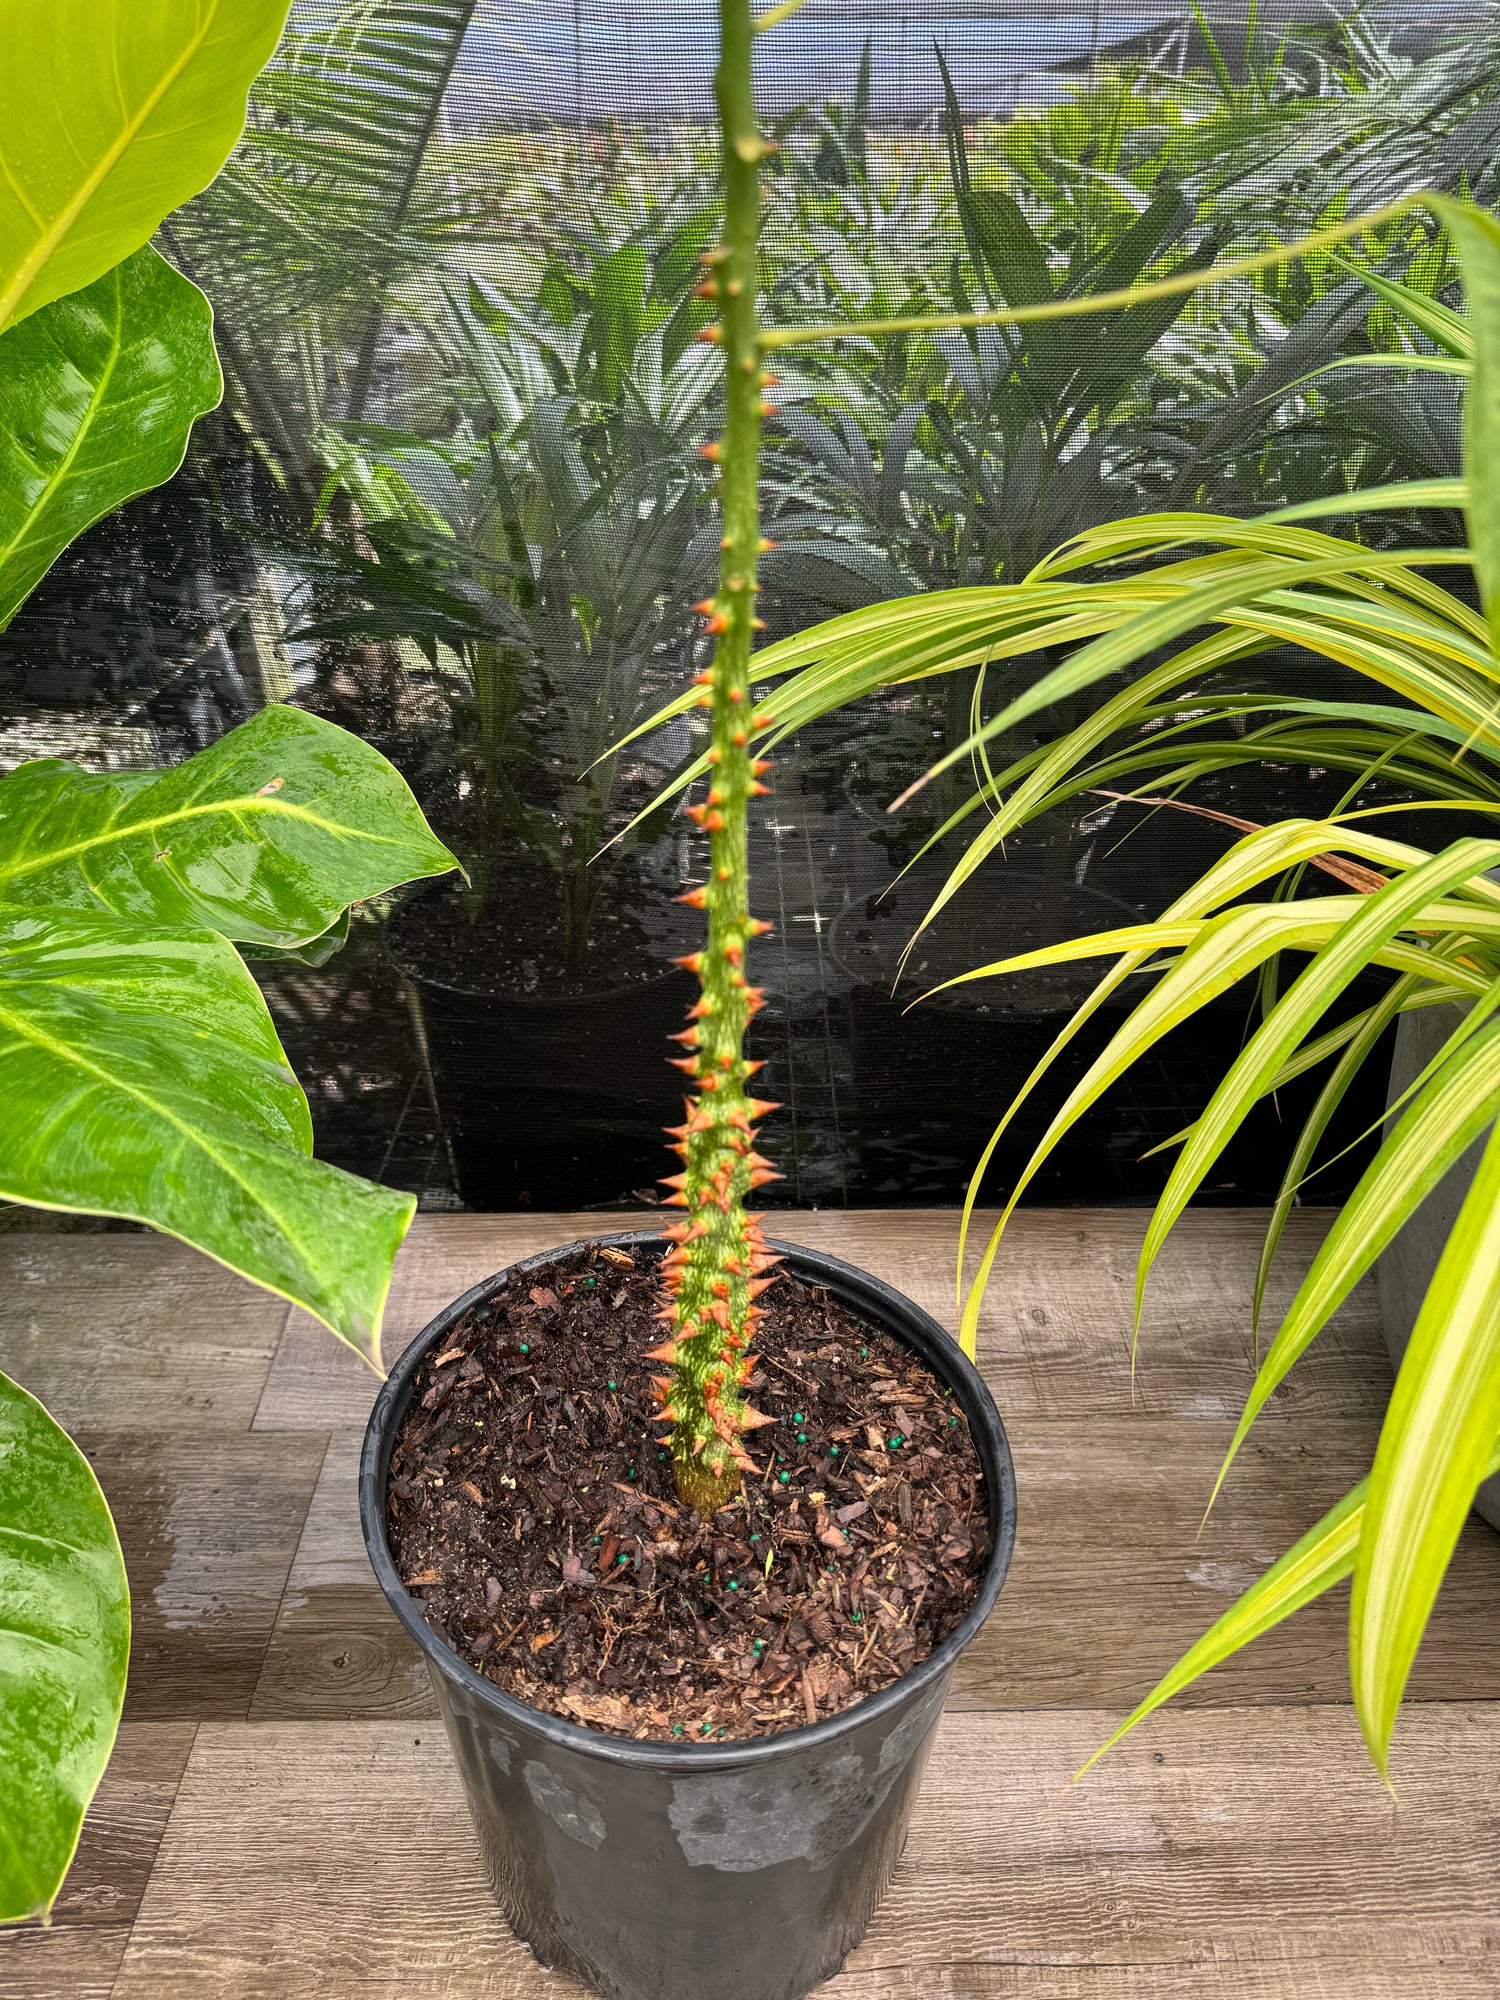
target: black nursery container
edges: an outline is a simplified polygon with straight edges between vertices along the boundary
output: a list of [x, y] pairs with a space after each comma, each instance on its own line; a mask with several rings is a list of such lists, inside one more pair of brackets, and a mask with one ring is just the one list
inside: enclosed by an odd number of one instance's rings
[[665, 1059], [668, 1037], [679, 1029], [697, 989], [691, 974], [665, 963], [654, 977], [596, 993], [519, 996], [471, 991], [421, 964], [397, 926], [387, 926], [387, 955], [407, 982], [423, 1052], [459, 1193], [469, 1206], [483, 1211], [592, 1205], [624, 1201], [634, 1188], [652, 1185], [661, 1172], [662, 1128], [680, 1115], [681, 1091]]
[[[986, 1481], [992, 1549], [976, 1604], [952, 1636], [899, 1682], [831, 1719], [773, 1737], [701, 1746], [635, 1741], [587, 1729], [520, 1703], [474, 1672], [428, 1625], [396, 1574], [384, 1529], [388, 1468], [419, 1360], [463, 1314], [509, 1281], [584, 1246], [551, 1251], [484, 1280], [441, 1313], [401, 1356], [377, 1399], [366, 1434], [360, 1472], [360, 1508], [366, 1544], [381, 1588], [426, 1659], [498, 1900], [512, 1928], [545, 1966], [571, 1974], [613, 2000], [794, 2000], [837, 1971], [865, 1931], [901, 1852], [920, 1778], [955, 1664], [993, 1609], [1011, 1557], [1016, 1515], [1013, 1465], [1001, 1421], [982, 1378], [939, 1324], [884, 1282], [821, 1252], [775, 1243], [789, 1273], [826, 1289], [856, 1314], [906, 1342], [953, 1391], [969, 1423]], [[622, 1246], [661, 1244], [654, 1232], [637, 1231], [597, 1239]]]

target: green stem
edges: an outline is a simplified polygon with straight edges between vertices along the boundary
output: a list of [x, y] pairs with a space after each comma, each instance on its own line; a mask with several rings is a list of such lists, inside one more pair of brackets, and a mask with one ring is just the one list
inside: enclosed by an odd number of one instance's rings
[[704, 452], [722, 468], [723, 557], [718, 592], [702, 610], [719, 642], [703, 698], [712, 715], [711, 782], [707, 802], [689, 810], [710, 836], [709, 880], [685, 900], [708, 913], [708, 944], [685, 962], [699, 974], [702, 990], [683, 1040], [689, 1051], [681, 1065], [697, 1085], [678, 1135], [685, 1166], [672, 1199], [688, 1211], [667, 1264], [669, 1340], [656, 1353], [672, 1367], [659, 1384], [680, 1497], [707, 1515], [737, 1497], [749, 1461], [741, 1434], [760, 1420], [739, 1395], [752, 1364], [746, 1355], [759, 1274], [770, 1260], [744, 1201], [771, 1172], [753, 1151], [752, 1122], [763, 1110], [746, 1092], [745, 1029], [762, 1000], [746, 980], [750, 940], [758, 929], [748, 911], [747, 808], [758, 782], [749, 739], [755, 726], [749, 684], [759, 554], [759, 452], [763, 407], [757, 302], [761, 140], [755, 113], [751, 52], [754, 29], [747, 0], [720, 0], [721, 52], [715, 87], [722, 131], [726, 209], [723, 241], [704, 260], [710, 272], [706, 293], [719, 303], [726, 374], [724, 438]]
[[1227, 278], [1252, 274], [1297, 261], [1310, 252], [1347, 242], [1431, 203], [1423, 194], [1413, 194], [1342, 224], [1311, 233], [1291, 243], [1141, 285], [1053, 302], [963, 313], [913, 315], [771, 329], [759, 334], [760, 351], [860, 337], [878, 338], [898, 334], [1022, 324], [1097, 314], [1151, 300], [1198, 291]]

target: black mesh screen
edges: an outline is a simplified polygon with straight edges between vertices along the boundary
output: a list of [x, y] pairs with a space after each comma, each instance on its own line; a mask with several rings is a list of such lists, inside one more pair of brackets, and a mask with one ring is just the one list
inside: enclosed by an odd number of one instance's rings
[[[692, 824], [654, 798], [694, 748], [686, 721], [606, 754], [698, 664], [691, 607], [714, 572], [718, 532], [699, 444], [714, 428], [716, 358], [695, 342], [697, 255], [715, 232], [712, 5], [310, 0], [256, 92], [247, 140], [218, 184], [164, 229], [160, 246], [213, 297], [229, 391], [174, 482], [83, 538], [0, 640], [0, 763], [56, 753], [115, 768], [175, 760], [274, 699], [298, 702], [368, 737], [400, 765], [470, 877], [360, 914], [349, 949], [319, 970], [262, 969], [269, 1001], [311, 1096], [325, 1156], [443, 1204], [576, 1206], [648, 1197], [674, 1092], [661, 1055], [688, 988], [668, 961], [692, 934], [673, 898], [702, 872]], [[984, 301], [995, 288], [957, 196], [1005, 188], [1055, 269], [1101, 270], [1132, 222], [1162, 214], [1161, 255], [1246, 250], [1432, 182], [1494, 202], [1496, 11], [1445, 5], [1011, 11], [969, 0], [897, 9], [815, 0], [761, 45], [761, 100], [778, 134], [765, 238], [767, 317], [833, 319]], [[1347, 268], [1329, 260], [1208, 291], [1106, 381], [1082, 320], [1046, 407], [1015, 415], [1005, 342], [995, 333], [808, 349], [784, 373], [765, 466], [767, 622], [774, 637], [851, 606], [954, 584], [1011, 580], [1079, 527], [1165, 504], [1248, 512], [1350, 485], [1458, 469], [1458, 404], [1451, 380], [1311, 372], [1383, 339], [1379, 305]], [[1210, 819], [1095, 800], [1026, 830], [962, 892], [902, 967], [906, 944], [964, 838], [921, 852], [968, 790], [960, 771], [892, 815], [885, 808], [968, 724], [972, 682], [879, 694], [794, 745], [752, 841], [759, 909], [777, 925], [759, 960], [772, 1003], [756, 1025], [788, 1202], [955, 1200], [996, 1118], [1089, 981], [1059, 969], [906, 1007], [927, 985], [1003, 955], [1158, 911], [1232, 836]], [[1048, 1200], [1144, 1200], [1166, 1170], [1149, 1152], [1191, 1120], [1244, 1029], [1248, 999], [1234, 995], [1096, 1111], [1035, 1186]], [[1259, 820], [1335, 801], [1340, 783], [1288, 767], [1193, 796]], [[1249, 1128], [1211, 1193], [1243, 1201], [1272, 1191], [1297, 1106], [1284, 1100]], [[1364, 260], [1453, 297], [1447, 249], [1415, 227], [1362, 246]], [[995, 1162], [1002, 1186], [1039, 1130], [1040, 1109], [1016, 1124]], [[1337, 694], [1337, 675], [1305, 661], [1297, 683]]]

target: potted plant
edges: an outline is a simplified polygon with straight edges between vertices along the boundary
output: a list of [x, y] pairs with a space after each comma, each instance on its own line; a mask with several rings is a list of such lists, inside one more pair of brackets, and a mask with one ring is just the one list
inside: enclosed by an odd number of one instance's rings
[[746, 0], [721, 0], [718, 77], [725, 201], [723, 241], [704, 253], [705, 291], [720, 313], [704, 337], [723, 354], [726, 433], [705, 452], [721, 473], [723, 548], [719, 588], [699, 607], [715, 649], [695, 697], [710, 712], [709, 791], [689, 812], [709, 839], [708, 876], [684, 900], [707, 917], [706, 942], [684, 962], [700, 989], [678, 1040], [689, 1090], [670, 1184], [678, 1225], [567, 1246], [492, 1277], [446, 1309], [408, 1349], [376, 1401], [363, 1453], [359, 1496], [367, 1546], [385, 1594], [426, 1657], [502, 1908], [539, 1957], [621, 2000], [687, 2000], [706, 1991], [740, 2000], [790, 2000], [836, 1970], [863, 1930], [893, 1866], [953, 1664], [994, 1603], [1011, 1552], [1015, 1499], [1005, 1437], [981, 1379], [944, 1333], [898, 1294], [835, 1260], [769, 1243], [747, 1203], [773, 1171], [756, 1149], [756, 1127], [775, 1107], [755, 1099], [743, 1037], [758, 1006], [745, 846], [748, 802], [765, 789], [749, 690], [760, 538], [757, 449], [766, 405], [756, 295], [763, 156], [751, 81], [752, 37], [790, 8], [753, 20]]
[[[0, 1066], [5, 1080], [0, 1199], [131, 1219], [165, 1230], [311, 1311], [378, 1367], [381, 1309], [414, 1201], [313, 1160], [309, 1112], [244, 958], [291, 955], [317, 964], [342, 940], [351, 903], [454, 866], [398, 774], [375, 750], [318, 718], [273, 706], [177, 769], [87, 775], [63, 760], [37, 760], [0, 779]], [[207, 299], [145, 244], [163, 214], [210, 179], [236, 139], [250, 82], [275, 45], [288, 0], [245, 0], [207, 34], [199, 13], [145, 0], [101, 23], [75, 8], [23, 8], [2, 97], [7, 190], [0, 204], [0, 627], [81, 529], [177, 469], [194, 420], [217, 403], [221, 386]], [[110, 1752], [123, 1699], [130, 1633], [129, 1588], [108, 1508], [84, 1456], [26, 1389], [0, 1374], [0, 1824], [0, 1922], [46, 1914], [68, 1869], [84, 1814]]]
[[[702, 532], [696, 460], [684, 441], [615, 424], [580, 426], [576, 397], [539, 396], [507, 430], [445, 449], [385, 431], [379, 444], [341, 453], [335, 477], [354, 502], [367, 560], [343, 547], [308, 564], [357, 601], [353, 609], [320, 609], [300, 637], [403, 635], [437, 659], [458, 745], [433, 783], [470, 865], [465, 888], [443, 886], [407, 897], [387, 922], [386, 949], [407, 980], [463, 1197], [478, 1208], [599, 1202], [649, 1180], [673, 1097], [656, 1052], [690, 998], [690, 979], [672, 960], [687, 940], [666, 884], [652, 878], [644, 848], [609, 845], [626, 816], [615, 739], [638, 718], [647, 678], [692, 650], [688, 607], [715, 540]], [[500, 344], [486, 329], [470, 327], [471, 340]]]

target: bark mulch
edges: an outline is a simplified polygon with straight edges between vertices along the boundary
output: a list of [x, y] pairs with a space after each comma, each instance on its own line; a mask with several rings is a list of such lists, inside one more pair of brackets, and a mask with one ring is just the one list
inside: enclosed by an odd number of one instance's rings
[[743, 1498], [708, 1521], [677, 1500], [668, 1457], [657, 1441], [644, 1352], [660, 1340], [657, 1253], [591, 1244], [568, 1260], [522, 1274], [461, 1320], [422, 1365], [393, 1457], [388, 1493], [389, 1535], [398, 1570], [429, 1623], [470, 1665], [520, 1701], [605, 1731], [648, 1739], [701, 1740], [763, 1736], [830, 1716], [899, 1679], [955, 1630], [976, 1598], [989, 1549], [985, 1482], [959, 1405], [910, 1349], [782, 1270], [762, 1298], [752, 1402], [777, 1420], [748, 1440], [763, 1476], [746, 1478]]

